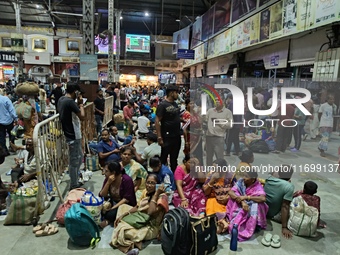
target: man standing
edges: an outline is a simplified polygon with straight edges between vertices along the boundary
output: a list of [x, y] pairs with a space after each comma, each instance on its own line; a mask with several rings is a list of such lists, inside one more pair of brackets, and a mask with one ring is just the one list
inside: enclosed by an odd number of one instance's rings
[[[82, 96], [81, 94], [79, 85], [75, 83], [68, 83], [66, 91], [66, 95], [60, 98], [58, 105], [58, 110], [60, 114], [60, 119], [62, 124], [62, 128], [69, 148], [69, 169], [68, 169], [71, 181], [70, 190], [80, 187], [80, 185], [78, 182], [78, 172], [82, 163], [83, 151], [82, 153], [81, 132], [81, 125], [80, 121], [85, 119], [85, 114]], [[77, 98], [77, 104], [75, 101]]]
[[123, 111], [125, 122], [125, 129], [124, 134], [125, 136], [132, 135], [134, 132], [133, 128], [134, 124], [132, 118], [134, 114], [135, 108], [135, 103], [133, 99], [131, 99], [127, 102], [129, 103], [125, 106], [124, 105]]
[[96, 127], [97, 135], [99, 135], [102, 130], [103, 117], [104, 117], [105, 100], [103, 97], [103, 91], [100, 89], [98, 89], [97, 92], [97, 97], [94, 101], [95, 109], [95, 115]]
[[157, 108], [155, 124], [157, 135], [158, 144], [162, 147], [161, 152], [161, 163], [167, 165], [167, 160], [169, 154], [170, 156], [170, 160], [171, 170], [174, 172], [177, 166], [177, 160], [179, 152], [181, 146], [180, 119], [180, 109], [175, 101], [178, 97], [178, 89], [176, 85], [168, 85], [166, 89], [166, 99], [161, 102]]
[[[232, 128], [228, 131], [226, 142], [227, 140], [227, 145], [226, 156], [230, 156], [230, 153], [232, 144], [234, 144], [234, 151], [233, 155], [239, 156], [240, 150], [240, 146], [239, 135], [241, 127], [242, 127], [241, 124], [234, 124], [237, 123], [242, 123], [242, 115], [234, 115], [233, 113], [233, 124]], [[229, 101], [228, 108], [232, 113], [233, 111], [233, 95], [229, 93], [227, 97]]]
[[328, 95], [327, 100], [327, 102], [321, 105], [319, 109], [319, 115], [318, 115], [320, 122], [319, 126], [320, 128], [320, 133], [322, 137], [319, 143], [318, 148], [320, 152], [320, 157], [325, 157], [325, 151], [327, 151], [328, 147], [328, 142], [332, 132], [333, 128], [333, 115], [335, 115], [337, 107], [334, 103], [334, 96], [332, 95]]
[[13, 129], [14, 123], [18, 118], [15, 110], [12, 103], [8, 97], [6, 96], [0, 95], [0, 147], [2, 147], [4, 151], [5, 149], [5, 154], [6, 156], [10, 155], [9, 151], [6, 145], [6, 132], [8, 133], [10, 141], [14, 144], [14, 138], [11, 134], [11, 130]]
[[[232, 127], [233, 116], [231, 111], [225, 107], [217, 100], [214, 108], [210, 108], [207, 112], [206, 117], [208, 129], [206, 135], [206, 166], [212, 166], [213, 160], [215, 154], [216, 159], [220, 159], [224, 158], [224, 138], [226, 131]], [[216, 119], [226, 120], [226, 123], [214, 123], [215, 118]], [[200, 163], [203, 164], [203, 162]]]

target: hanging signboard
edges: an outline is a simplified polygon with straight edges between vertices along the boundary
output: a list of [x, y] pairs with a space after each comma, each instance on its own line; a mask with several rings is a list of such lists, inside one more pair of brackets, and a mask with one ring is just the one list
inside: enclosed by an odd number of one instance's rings
[[80, 80], [93, 81], [97, 81], [98, 79], [97, 57], [97, 55], [94, 55], [80, 54]]

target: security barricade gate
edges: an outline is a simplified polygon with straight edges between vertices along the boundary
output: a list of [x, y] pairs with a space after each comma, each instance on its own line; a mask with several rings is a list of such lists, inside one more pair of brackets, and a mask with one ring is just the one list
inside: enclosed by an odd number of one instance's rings
[[[38, 189], [36, 206], [35, 211], [35, 219], [37, 219], [39, 213], [42, 213], [47, 207], [52, 196], [56, 192], [61, 202], [63, 202], [62, 192], [60, 191], [59, 186], [66, 170], [68, 167], [68, 146], [62, 130], [59, 114], [57, 114], [37, 124], [34, 129], [33, 136], [34, 149], [36, 161], [36, 168], [38, 183]], [[95, 134], [94, 109], [93, 102], [84, 106], [85, 114], [85, 120], [81, 122], [82, 130], [83, 142], [88, 141], [93, 139], [93, 134]]]
[[113, 108], [114, 98], [115, 97], [111, 96], [106, 98], [105, 99], [104, 116], [102, 126], [105, 127], [111, 120], [112, 122], [113, 114]]

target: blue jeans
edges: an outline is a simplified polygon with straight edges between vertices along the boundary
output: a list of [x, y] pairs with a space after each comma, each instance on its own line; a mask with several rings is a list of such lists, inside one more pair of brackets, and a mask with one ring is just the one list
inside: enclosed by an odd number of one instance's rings
[[103, 116], [99, 115], [95, 115], [96, 127], [96, 129], [97, 135], [101, 133], [102, 130]]
[[69, 148], [69, 167], [68, 169], [71, 181], [70, 186], [71, 189], [77, 187], [79, 183], [78, 182], [78, 173], [80, 169], [80, 167], [82, 163], [83, 154], [82, 149], [81, 139], [71, 140], [67, 139], [67, 143]]

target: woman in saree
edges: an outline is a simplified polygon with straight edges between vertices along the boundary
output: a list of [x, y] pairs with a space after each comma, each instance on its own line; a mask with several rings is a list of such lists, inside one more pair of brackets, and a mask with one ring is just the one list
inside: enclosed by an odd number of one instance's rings
[[251, 165], [254, 161], [254, 155], [252, 151], [250, 150], [244, 150], [239, 158], [241, 161], [238, 165], [236, 169], [236, 172], [235, 177], [237, 180], [243, 177], [243, 173], [250, 170], [252, 166]]
[[185, 122], [183, 126], [183, 132], [185, 143], [184, 153], [185, 155], [189, 154], [196, 158], [201, 162], [203, 162], [202, 136], [203, 135], [202, 130], [202, 119], [199, 113], [198, 109], [194, 109], [195, 104], [192, 99], [189, 98], [185, 100], [186, 110], [183, 115], [182, 118]]
[[[229, 197], [228, 193], [234, 185], [236, 180], [234, 177], [234, 173], [226, 171], [216, 171], [217, 167], [227, 167], [228, 163], [223, 159], [217, 159], [212, 163], [216, 170], [209, 173], [203, 187], [204, 194], [208, 197], [206, 204], [206, 215], [216, 214], [220, 218], [224, 218], [226, 215], [226, 207]], [[219, 227], [218, 232], [223, 231]]]
[[257, 226], [265, 230], [267, 224], [266, 215], [268, 211], [268, 207], [266, 203], [266, 195], [263, 187], [257, 179], [257, 173], [251, 169], [245, 173], [243, 178], [241, 178], [229, 192], [230, 198], [227, 205], [227, 217], [231, 223], [227, 223], [226, 218], [223, 222], [224, 227], [223, 231], [228, 229], [231, 233], [234, 224], [238, 224], [238, 241], [244, 241], [250, 239], [254, 233]]
[[187, 154], [184, 159], [182, 164], [177, 167], [174, 174], [177, 189], [174, 193], [173, 198], [173, 203], [176, 208], [180, 206], [184, 208], [188, 211], [190, 215], [195, 216], [204, 216], [205, 212], [206, 201], [206, 197], [202, 189], [199, 184], [205, 182], [205, 177], [203, 180], [194, 178], [190, 173], [190, 169], [195, 169], [195, 167], [199, 165], [199, 161], [195, 158], [191, 158]]
[[[146, 187], [141, 198], [141, 201], [134, 207], [123, 205], [118, 209], [117, 219], [115, 222], [115, 226], [112, 237], [111, 245], [117, 248], [121, 251], [125, 253], [134, 248], [142, 249], [141, 248], [142, 241], [151, 240], [157, 238], [160, 233], [163, 218], [168, 209], [168, 204], [167, 197], [164, 192], [165, 190], [164, 184], [161, 184], [156, 190], [156, 186], [158, 178], [155, 174], [148, 174], [146, 181]], [[131, 220], [131, 216], [140, 214], [141, 212], [150, 216], [149, 220], [140, 221], [142, 226], [138, 229], [124, 221], [124, 217], [129, 215]]]
[[131, 147], [123, 147], [121, 150], [121, 159], [122, 159], [121, 163], [122, 167], [125, 169], [127, 175], [129, 175], [132, 179], [134, 183], [134, 190], [136, 194], [137, 202], [140, 200], [142, 193], [145, 189], [145, 181], [147, 176], [147, 172], [143, 166], [139, 163], [132, 159], [133, 152]]
[[103, 184], [102, 189], [99, 194], [102, 197], [109, 198], [109, 202], [111, 203], [111, 207], [103, 213], [104, 219], [106, 219], [102, 222], [101, 227], [104, 227], [109, 224], [113, 224], [116, 219], [116, 217], [119, 206], [126, 204], [132, 206], [136, 206], [136, 199], [135, 194], [133, 191], [133, 182], [131, 178], [126, 174], [124, 170], [119, 163], [115, 162], [111, 162], [106, 164], [103, 171], [105, 176], [105, 179]]

